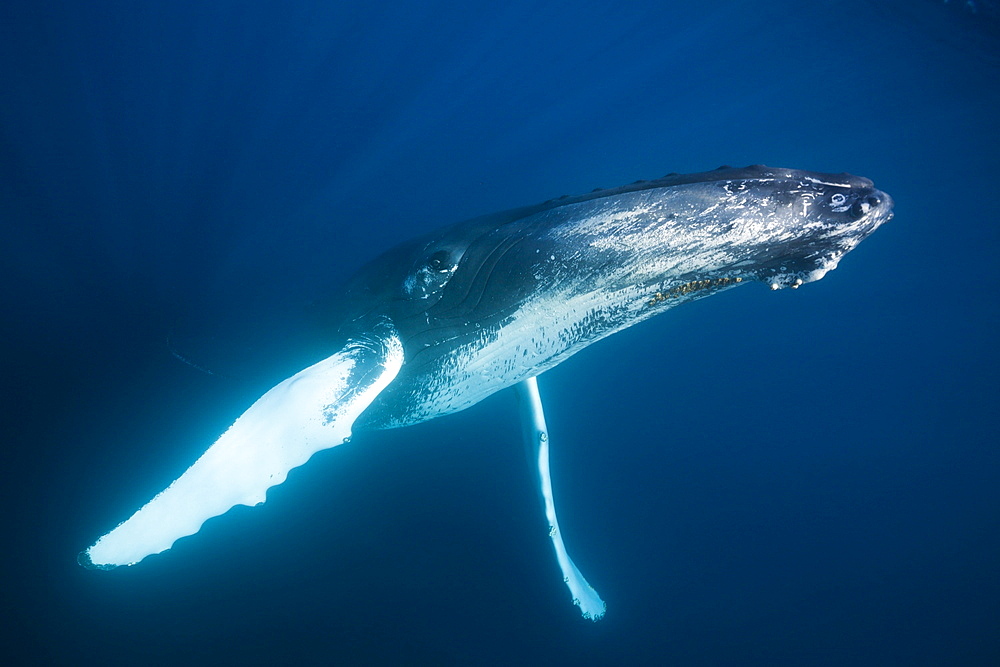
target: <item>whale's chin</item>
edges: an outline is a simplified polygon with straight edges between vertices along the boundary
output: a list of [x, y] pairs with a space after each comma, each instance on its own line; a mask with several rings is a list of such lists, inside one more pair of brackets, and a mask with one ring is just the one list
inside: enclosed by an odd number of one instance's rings
[[802, 285], [818, 281], [825, 277], [828, 273], [836, 268], [846, 252], [831, 253], [812, 261], [800, 268], [785, 268], [774, 270], [763, 270], [758, 273], [757, 280], [766, 284], [773, 290], [788, 288], [796, 289]]

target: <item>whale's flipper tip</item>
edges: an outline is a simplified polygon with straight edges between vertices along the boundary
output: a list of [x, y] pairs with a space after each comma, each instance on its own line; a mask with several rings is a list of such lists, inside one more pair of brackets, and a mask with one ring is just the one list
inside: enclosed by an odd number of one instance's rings
[[110, 563], [100, 563], [94, 561], [90, 554], [90, 550], [89, 550], [79, 552], [76, 559], [78, 564], [88, 570], [107, 571], [114, 570], [120, 567], [122, 564]]
[[564, 546], [557, 547], [558, 559], [563, 567], [565, 575], [564, 580], [573, 597], [573, 603], [579, 607], [583, 618], [596, 622], [602, 619], [606, 612], [606, 604], [596, 591], [586, 580], [566, 553]]
[[108, 570], [115, 569], [117, 565], [106, 565], [94, 563], [88, 551], [81, 551], [77, 556], [77, 563], [83, 567], [90, 570]]
[[584, 618], [595, 622], [601, 620], [604, 616], [606, 612], [606, 604], [599, 596], [593, 588], [590, 588], [589, 593], [582, 598], [575, 599], [574, 603], [580, 607], [581, 613]]

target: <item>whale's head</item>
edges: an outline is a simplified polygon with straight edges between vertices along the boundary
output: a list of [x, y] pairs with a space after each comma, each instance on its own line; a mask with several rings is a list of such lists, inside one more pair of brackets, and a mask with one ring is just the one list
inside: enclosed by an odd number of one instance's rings
[[[724, 168], [701, 174], [666, 177], [658, 181], [636, 184], [547, 214], [566, 219], [550, 226], [543, 236], [568, 250], [620, 290], [636, 284], [659, 288], [660, 295], [682, 288], [692, 295], [704, 289], [729, 286], [744, 281], [763, 281], [774, 289], [797, 286], [820, 279], [837, 265], [843, 256], [892, 216], [893, 199], [875, 188], [870, 180], [846, 174], [829, 174], [754, 166], [741, 169]], [[574, 207], [590, 209], [585, 215], [573, 214]]]
[[[728, 253], [735, 273], [765, 282], [773, 289], [797, 286], [820, 279], [837, 266], [842, 257], [893, 215], [893, 201], [889, 195], [875, 188], [870, 180], [848, 174], [828, 174], [760, 167], [736, 170], [735, 177], [718, 182], [705, 181], [706, 188], [721, 188], [720, 212], [715, 219], [730, 227], [716, 230], [721, 253]], [[712, 232], [712, 222], [707, 222], [707, 231]], [[692, 230], [702, 223], [692, 221]]]

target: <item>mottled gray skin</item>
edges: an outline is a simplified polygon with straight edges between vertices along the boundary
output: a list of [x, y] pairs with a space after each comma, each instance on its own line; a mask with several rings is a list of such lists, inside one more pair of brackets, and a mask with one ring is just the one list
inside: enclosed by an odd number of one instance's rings
[[403, 426], [464, 409], [495, 392], [547, 370], [589, 344], [679, 304], [751, 281], [763, 281], [774, 289], [797, 286], [821, 278], [846, 253], [892, 215], [892, 199], [864, 178], [756, 166], [672, 176], [469, 220], [399, 246], [365, 266], [349, 284], [341, 330], [348, 336], [371, 328], [373, 320], [389, 320], [400, 334], [406, 359], [399, 375], [358, 420], [355, 427], [380, 428]]

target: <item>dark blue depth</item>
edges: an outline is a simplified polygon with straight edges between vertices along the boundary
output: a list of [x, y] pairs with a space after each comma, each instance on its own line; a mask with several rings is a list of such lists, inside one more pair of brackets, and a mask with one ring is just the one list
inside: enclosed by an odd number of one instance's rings
[[[1000, 12], [993, 1], [604, 3], [518, 1], [505, 3], [55, 2], [13, 0], [0, 4], [0, 289], [3, 393], [4, 655], [10, 664], [662, 665], [989, 665], [1000, 659], [1000, 466], [998, 412], [996, 157], [1000, 152]], [[896, 216], [818, 283], [775, 293], [753, 284], [678, 309], [594, 346], [540, 379], [550, 429], [557, 503], [570, 552], [609, 604], [598, 625], [580, 619], [558, 576], [522, 447], [513, 398], [504, 392], [459, 415], [407, 429], [361, 435], [295, 471], [262, 508], [234, 510], [165, 554], [116, 572], [85, 571], [75, 555], [176, 477], [263, 391], [323, 351], [324, 302], [360, 264], [399, 241], [472, 216], [665, 174], [755, 163], [866, 176], [896, 199]]]

